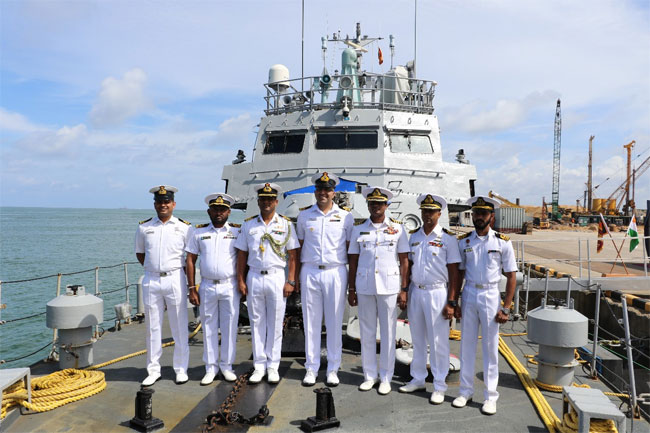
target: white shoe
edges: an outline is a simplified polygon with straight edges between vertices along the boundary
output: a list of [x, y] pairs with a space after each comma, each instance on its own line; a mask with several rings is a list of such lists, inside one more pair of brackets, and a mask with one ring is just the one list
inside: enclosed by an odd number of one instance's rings
[[265, 375], [265, 370], [259, 369], [261, 370], [256, 369], [250, 377], [249, 379], [249, 383], [256, 384], [256, 383], [260, 383]]
[[397, 390], [401, 393], [413, 393], [413, 392], [426, 389], [425, 384], [423, 384], [411, 381], [403, 386], [402, 386]]
[[267, 371], [267, 377], [268, 383], [272, 384], [276, 384], [280, 381], [280, 377], [278, 372], [277, 369], [273, 368], [268, 368]]
[[392, 389], [392, 388], [389, 382], [381, 382], [378, 388], [378, 393], [381, 395], [386, 395], [390, 393]]
[[445, 396], [444, 392], [436, 391], [435, 391], [431, 394], [430, 401], [431, 403], [437, 405], [441, 404], [444, 402]]
[[340, 382], [337, 373], [337, 371], [332, 371], [327, 374], [326, 383], [326, 385], [330, 387], [334, 387], [338, 386]]
[[187, 374], [185, 373], [177, 373], [175, 383], [180, 385], [186, 383], [189, 379]]
[[486, 400], [483, 405], [481, 409], [481, 413], [488, 415], [493, 415], [497, 412], [496, 405], [496, 401], [492, 400]]
[[452, 405], [453, 407], [460, 408], [465, 407], [468, 402], [472, 400], [472, 397], [467, 397], [460, 395], [462, 396], [460, 396], [453, 400]]
[[229, 382], [233, 382], [237, 379], [237, 375], [231, 370], [222, 370], [222, 374], [225, 380]]
[[200, 385], [205, 386], [211, 384], [214, 380], [216, 376], [216, 373], [212, 372], [207, 372], [204, 376], [200, 382]]
[[142, 385], [145, 386], [150, 386], [154, 384], [161, 376], [161, 374], [159, 373], [154, 373], [150, 374], [143, 380]]
[[360, 383], [359, 390], [362, 391], [368, 391], [372, 389], [377, 382], [378, 381], [375, 377], [375, 379], [371, 379], [365, 380], [361, 385]]
[[316, 375], [312, 370], [308, 369], [307, 369], [306, 373], [302, 381], [302, 385], [307, 386], [312, 386], [315, 384], [316, 380]]

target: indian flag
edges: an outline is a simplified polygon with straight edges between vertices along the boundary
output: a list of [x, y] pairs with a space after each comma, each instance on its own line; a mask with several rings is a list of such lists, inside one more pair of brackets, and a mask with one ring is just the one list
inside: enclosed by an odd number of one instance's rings
[[638, 246], [639, 242], [638, 234], [635, 215], [633, 215], [628, 228], [627, 233], [627, 234], [630, 238], [630, 244], [629, 251], [631, 252]]

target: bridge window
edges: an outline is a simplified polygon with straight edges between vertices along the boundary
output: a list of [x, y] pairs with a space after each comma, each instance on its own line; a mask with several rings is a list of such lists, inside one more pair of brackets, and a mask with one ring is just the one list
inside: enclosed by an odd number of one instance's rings
[[305, 134], [287, 133], [270, 133], [267, 138], [264, 148], [264, 154], [300, 153], [302, 151], [305, 139]]
[[373, 149], [378, 147], [378, 138], [377, 131], [319, 131], [317, 134], [316, 145], [316, 149], [329, 150], [336, 150], [345, 149], [349, 150], [360, 149]]
[[434, 153], [429, 135], [417, 135], [409, 133], [400, 133], [398, 134], [394, 133], [389, 135], [391, 151], [395, 153], [420, 153], [429, 154]]

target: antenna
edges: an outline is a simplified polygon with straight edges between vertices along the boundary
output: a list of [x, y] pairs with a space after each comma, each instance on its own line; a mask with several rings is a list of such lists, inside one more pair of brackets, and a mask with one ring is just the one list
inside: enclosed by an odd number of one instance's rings
[[417, 59], [417, 0], [415, 0], [415, 4], [414, 23], [414, 50], [413, 71], [413, 77], [417, 77], [416, 71]]
[[301, 50], [302, 48], [301, 57], [301, 92], [305, 93], [304, 92], [304, 0], [302, 0], [302, 35]]

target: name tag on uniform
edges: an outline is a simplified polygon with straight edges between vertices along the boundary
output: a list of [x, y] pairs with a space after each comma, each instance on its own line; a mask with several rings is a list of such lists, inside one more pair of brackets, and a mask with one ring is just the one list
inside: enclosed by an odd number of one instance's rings
[[146, 234], [154, 234], [154, 230], [149, 230], [144, 233]]
[[416, 246], [420, 244], [421, 242], [418, 241], [418, 242], [411, 243], [411, 246]]
[[329, 222], [339, 222], [342, 220], [338, 219], [330, 219]]
[[204, 240], [211, 239], [211, 237], [209, 234], [208, 236], [204, 236], [200, 237], [200, 240]]
[[224, 239], [236, 239], [236, 237], [234, 233], [228, 232], [224, 237]]
[[317, 218], [309, 218], [309, 221], [317, 221]]
[[360, 232], [360, 235], [368, 235], [371, 233], [369, 232]]
[[488, 253], [501, 253], [501, 251], [499, 250], [488, 250]]
[[465, 252], [471, 252], [473, 251], [471, 247], [468, 247], [463, 250]]

